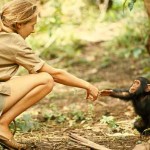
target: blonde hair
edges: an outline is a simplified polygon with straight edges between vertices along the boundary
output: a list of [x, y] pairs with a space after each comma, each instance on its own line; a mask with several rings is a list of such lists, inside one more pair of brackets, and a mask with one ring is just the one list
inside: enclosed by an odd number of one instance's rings
[[36, 15], [37, 15], [38, 11], [37, 5], [35, 0], [13, 0], [4, 5], [0, 14], [0, 31], [11, 32], [16, 32], [17, 29], [16, 24], [17, 23], [21, 23], [25, 24], [32, 20]]

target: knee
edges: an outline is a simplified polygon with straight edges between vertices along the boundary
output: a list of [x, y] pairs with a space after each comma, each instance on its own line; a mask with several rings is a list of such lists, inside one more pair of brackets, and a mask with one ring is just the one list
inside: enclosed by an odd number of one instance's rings
[[41, 73], [42, 83], [46, 86], [46, 90], [50, 91], [49, 92], [53, 89], [54, 85], [54, 81], [52, 76], [49, 74], [45, 72], [43, 72]]

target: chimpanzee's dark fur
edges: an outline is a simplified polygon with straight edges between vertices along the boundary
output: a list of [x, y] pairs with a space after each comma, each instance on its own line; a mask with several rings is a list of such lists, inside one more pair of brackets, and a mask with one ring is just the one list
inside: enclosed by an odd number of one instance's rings
[[140, 120], [135, 121], [134, 126], [140, 133], [143, 133], [144, 130], [148, 128], [150, 128], [150, 92], [146, 92], [145, 90], [147, 86], [147, 84], [150, 84], [150, 81], [147, 79], [143, 77], [140, 77], [135, 80], [139, 80], [141, 83], [141, 85], [135, 93], [130, 93], [129, 90], [130, 88], [126, 90], [117, 89], [113, 89], [113, 93], [110, 96], [112, 97], [119, 98], [126, 101], [130, 101], [131, 100], [133, 104], [135, 111], [141, 118]]

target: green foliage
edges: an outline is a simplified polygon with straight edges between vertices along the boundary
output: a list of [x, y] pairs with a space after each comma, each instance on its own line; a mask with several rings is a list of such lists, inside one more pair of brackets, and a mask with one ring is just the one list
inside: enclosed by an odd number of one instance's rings
[[[130, 0], [128, 4], [128, 9], [129, 7], [130, 11], [132, 10], [134, 5], [136, 1], [137, 0]], [[124, 5], [125, 7], [125, 5], [127, 1], [128, 0], [125, 0]]]
[[142, 74], [144, 75], [141, 75], [147, 78], [150, 78], [150, 66], [149, 68], [150, 61], [149, 56], [147, 57], [142, 60], [141, 61], [142, 66], [144, 66], [142, 70]]
[[74, 121], [79, 122], [85, 120], [86, 116], [85, 118], [85, 113], [83, 111], [77, 110], [75, 110], [71, 112], [72, 117], [73, 115], [73, 120], [76, 120]]
[[128, 17], [126, 20], [126, 25], [123, 29], [121, 34], [117, 38], [113, 39], [110, 43], [106, 45], [106, 49], [110, 50], [120, 57], [124, 57], [126, 58], [133, 57], [136, 59], [137, 59], [142, 56], [144, 56], [147, 52], [145, 48], [145, 41], [147, 40], [148, 34], [150, 30], [149, 25], [149, 20], [145, 17], [143, 17], [142, 13], [135, 13], [144, 9], [143, 6], [142, 6], [137, 9], [136, 7], [134, 10]]
[[93, 104], [89, 104], [88, 106], [88, 110], [86, 116], [86, 121], [93, 121], [94, 115], [95, 115], [94, 112], [94, 105]]
[[102, 119], [100, 119], [100, 122], [104, 124], [107, 124], [110, 128], [114, 128], [113, 129], [118, 127], [117, 123], [115, 121], [113, 116], [102, 116]]
[[136, 0], [130, 0], [129, 4], [128, 2], [128, 6], [131, 12], [132, 8], [133, 10], [134, 2], [135, 4]]
[[126, 4], [124, 1], [120, 0], [113, 0], [113, 4], [111, 9], [108, 11], [106, 16], [105, 17], [105, 21], [110, 22], [114, 22], [122, 19], [130, 15], [126, 12], [124, 13], [125, 8], [125, 4]]
[[[143, 11], [144, 3], [143, 5], [143, 0], [137, 0], [139, 1], [133, 0], [114, 0], [113, 3], [112, 7], [107, 13], [106, 18], [105, 16], [105, 21], [110, 21], [108, 22], [117, 21], [124, 18], [124, 19], [131, 16], [131, 14], [132, 12], [136, 20], [136, 15], [139, 11], [141, 12]], [[135, 4], [136, 2], [136, 7], [134, 6]], [[126, 3], [128, 5], [126, 6]], [[125, 8], [127, 7], [128, 7], [129, 8]], [[131, 11], [128, 11], [129, 10]]]
[[[25, 114], [20, 118], [16, 119], [16, 123], [17, 129], [18, 130], [21, 132], [28, 132], [34, 130], [38, 130], [39, 128], [40, 127], [38, 122], [34, 119], [32, 117], [30, 114]], [[12, 124], [11, 127], [12, 128], [13, 128]]]
[[80, 47], [81, 49], [83, 45], [82, 45], [81, 41], [80, 41], [76, 39], [76, 40], [72, 38], [70, 38], [68, 42], [68, 43], [65, 44], [61, 43], [64, 41], [58, 43], [58, 41], [56, 41], [48, 46], [48, 47], [45, 48], [40, 55], [42, 58], [47, 59], [63, 58], [74, 58], [74, 56], [78, 54], [79, 52], [80, 54]]
[[58, 123], [62, 123], [66, 121], [67, 117], [67, 116], [59, 111], [56, 105], [52, 104], [50, 104], [49, 108], [51, 109], [48, 111], [44, 111], [43, 113], [43, 117], [47, 120], [54, 120]]
[[105, 56], [107, 57], [103, 57], [100, 64], [100, 68], [105, 68], [111, 65], [112, 63], [112, 58], [111, 60], [110, 56]]
[[74, 121], [74, 123], [83, 122], [81, 123], [89, 121], [93, 121], [94, 113], [94, 108], [93, 104], [88, 104], [87, 109], [87, 111], [82, 111], [81, 108], [77, 108], [75, 105], [71, 105], [70, 110], [68, 113], [68, 117], [69, 119]]
[[95, 2], [93, 3], [96, 5], [91, 5], [87, 2], [89, 1], [78, 0], [78, 2], [74, 0], [69, 1], [65, 0], [64, 1], [58, 0], [51, 0], [53, 1], [48, 1], [44, 6], [45, 10], [41, 13], [41, 17], [38, 24], [36, 28], [38, 34], [35, 34], [34, 39], [29, 38], [28, 42], [30, 43], [33, 48], [38, 50], [40, 56], [45, 59], [66, 58], [73, 58], [81, 52], [83, 47], [86, 43], [80, 39], [76, 33], [76, 29], [78, 28], [85, 29], [89, 30], [98, 16], [98, 9]]
[[50, 104], [49, 109], [45, 111], [45, 109], [42, 113], [42, 115], [44, 119], [44, 121], [52, 121], [56, 123], [66, 123], [71, 124], [72, 127], [73, 123], [75, 125], [78, 123], [88, 121], [93, 121], [93, 117], [94, 115], [93, 110], [94, 112], [94, 106], [91, 104], [88, 105], [88, 109], [86, 113], [86, 111], [79, 110], [81, 109], [75, 108], [77, 107], [73, 105], [72, 104], [69, 108], [67, 112], [61, 112], [58, 107], [54, 104]]

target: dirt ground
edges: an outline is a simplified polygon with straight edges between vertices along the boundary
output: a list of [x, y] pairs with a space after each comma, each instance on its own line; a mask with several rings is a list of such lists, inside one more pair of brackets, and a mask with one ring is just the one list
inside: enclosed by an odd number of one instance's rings
[[[113, 150], [132, 150], [135, 145], [142, 142], [147, 141], [149, 137], [144, 137], [139, 134], [133, 127], [133, 123], [136, 117], [136, 115], [130, 102], [125, 102], [118, 99], [114, 99], [109, 97], [99, 97], [98, 100], [93, 103], [85, 100], [85, 91], [78, 89], [57, 84], [56, 85], [52, 93], [36, 105], [24, 113], [29, 113], [37, 119], [40, 125], [40, 130], [21, 133], [18, 130], [14, 137], [20, 141], [27, 142], [29, 146], [32, 146], [28, 149], [41, 150], [90, 150], [90, 148], [71, 141], [68, 135], [71, 132], [86, 138], [96, 143], [104, 146]], [[104, 67], [100, 67], [103, 58], [106, 52], [103, 47], [100, 43], [95, 45], [91, 44], [87, 46], [84, 52], [83, 56], [90, 62], [86, 64], [74, 64], [67, 70], [82, 78], [92, 82], [100, 89], [116, 87], [127, 87], [131, 84], [132, 80], [135, 77], [140, 75], [142, 66], [140, 62], [141, 57], [137, 60], [132, 59], [120, 59], [114, 55], [110, 55], [109, 57], [112, 61], [108, 66]], [[71, 120], [63, 123], [57, 123], [52, 120], [45, 120], [41, 114], [41, 112], [49, 111], [48, 104], [53, 104], [57, 106], [59, 111], [63, 113], [73, 111], [73, 108], [87, 112], [90, 105], [92, 104], [93, 108], [92, 115], [92, 121], [82, 121], [75, 124], [72, 123]], [[113, 129], [106, 124], [101, 124], [100, 119], [103, 115], [109, 116], [113, 116], [115, 120], [119, 128]], [[93, 82], [94, 78], [96, 80]]]

